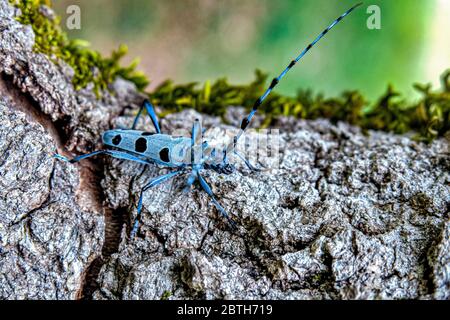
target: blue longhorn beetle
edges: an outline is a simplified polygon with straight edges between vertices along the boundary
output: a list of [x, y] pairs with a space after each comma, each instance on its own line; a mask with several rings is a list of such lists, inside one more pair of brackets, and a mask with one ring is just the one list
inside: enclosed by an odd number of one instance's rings
[[[201, 170], [213, 170], [222, 174], [232, 174], [235, 170], [235, 166], [228, 162], [228, 155], [233, 154], [238, 156], [251, 171], [258, 171], [244, 156], [237, 152], [236, 147], [237, 142], [244, 132], [261, 104], [283, 77], [326, 33], [357, 7], [363, 3], [358, 3], [349, 9], [335, 20], [321, 33], [293, 60], [289, 64], [279, 76], [273, 79], [271, 83], [262, 96], [257, 99], [249, 115], [242, 120], [239, 132], [227, 146], [222, 150], [211, 149], [206, 141], [202, 141], [202, 132], [199, 120], [195, 120], [192, 129], [191, 137], [175, 137], [161, 132], [158, 120], [152, 104], [146, 99], [142, 105], [130, 129], [115, 129], [106, 131], [102, 136], [103, 144], [117, 149], [98, 150], [91, 153], [77, 156], [71, 160], [56, 153], [55, 158], [72, 163], [97, 155], [104, 154], [121, 159], [129, 160], [148, 165], [153, 164], [175, 168], [172, 172], [160, 176], [153, 179], [142, 188], [137, 207], [137, 215], [131, 233], [131, 239], [136, 234], [138, 227], [138, 221], [142, 208], [143, 192], [171, 178], [184, 173], [189, 173], [186, 189], [189, 190], [192, 184], [198, 179], [201, 187], [208, 194], [219, 211], [230, 223], [234, 227], [235, 223], [216, 199], [210, 187], [201, 174]], [[145, 108], [152, 122], [156, 132], [147, 132], [135, 130], [136, 126], [144, 108]]]

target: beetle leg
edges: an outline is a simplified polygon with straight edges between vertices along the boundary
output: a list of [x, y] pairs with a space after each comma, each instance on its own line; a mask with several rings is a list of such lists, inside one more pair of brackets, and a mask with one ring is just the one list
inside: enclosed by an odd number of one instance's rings
[[153, 106], [150, 102], [150, 101], [146, 99], [140, 108], [131, 128], [133, 130], [134, 130], [137, 124], [143, 110], [145, 106], [145, 108], [152, 122], [157, 133], [161, 133], [161, 132], [158, 119]]
[[183, 170], [179, 170], [177, 171], [171, 172], [167, 174], [162, 175], [153, 179], [147, 184], [142, 188], [139, 199], [137, 209], [137, 214], [133, 226], [130, 237], [132, 239], [135, 235], [138, 229], [139, 221], [138, 219], [141, 213], [142, 209], [143, 193], [147, 190], [183, 172]]
[[54, 157], [61, 160], [66, 162], [73, 163], [78, 162], [84, 159], [94, 156], [102, 154], [106, 154], [111, 156], [115, 158], [128, 160], [133, 161], [144, 164], [152, 164], [154, 163], [147, 160], [130, 154], [126, 152], [119, 151], [113, 150], [98, 150], [91, 153], [77, 156], [72, 159], [68, 159], [68, 158], [58, 154], [55, 154]]
[[234, 151], [234, 155], [235, 153], [246, 165], [251, 171], [259, 172], [262, 171], [267, 170], [267, 168], [258, 168], [251, 164], [252, 163], [241, 154], [236, 151]]
[[236, 222], [230, 218], [230, 217], [226, 211], [220, 204], [216, 199], [213, 193], [211, 188], [205, 180], [200, 174], [198, 174], [198, 178], [202, 187], [211, 198], [213, 202], [219, 211], [228, 221], [234, 230], [236, 227]]
[[199, 120], [200, 119], [195, 119], [194, 123], [192, 127], [191, 142], [191, 161], [193, 165], [196, 165], [201, 163], [203, 156], [203, 151], [202, 130], [201, 124]]

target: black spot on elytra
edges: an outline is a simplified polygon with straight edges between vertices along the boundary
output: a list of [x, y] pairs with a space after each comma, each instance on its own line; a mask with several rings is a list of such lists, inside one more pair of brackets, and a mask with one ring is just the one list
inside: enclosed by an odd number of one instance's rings
[[117, 135], [113, 137], [115, 138], [112, 139], [112, 143], [115, 145], [119, 145], [122, 139], [120, 134]]
[[169, 150], [168, 148], [164, 148], [160, 150], [159, 155], [161, 160], [165, 162], [169, 162], [170, 161], [169, 158]]
[[144, 136], [148, 136], [153, 135], [156, 133], [150, 132], [142, 132], [143, 133], [140, 135]]
[[135, 151], [141, 153], [146, 151], [147, 149], [147, 141], [146, 139], [141, 137], [142, 138], [138, 138], [135, 143]]

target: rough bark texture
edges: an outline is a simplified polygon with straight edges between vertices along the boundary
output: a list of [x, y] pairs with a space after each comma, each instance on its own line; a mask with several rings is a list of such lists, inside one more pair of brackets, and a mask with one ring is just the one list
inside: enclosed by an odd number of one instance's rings
[[[140, 228], [135, 240], [129, 240], [130, 223], [134, 218], [140, 189], [152, 177], [164, 173], [167, 169], [108, 158], [94, 158], [76, 165], [59, 162], [52, 158], [54, 152], [72, 155], [99, 149], [101, 132], [110, 128], [130, 125], [133, 119], [132, 111], [143, 100], [132, 84], [119, 79], [98, 100], [89, 88], [76, 92], [71, 85], [71, 69], [33, 51], [34, 36], [31, 28], [14, 21], [15, 10], [2, 0], [0, 8], [0, 298], [74, 299], [247, 298], [297, 299], [450, 298], [450, 229], [449, 214], [450, 192], [450, 163], [448, 141], [439, 138], [429, 145], [414, 142], [409, 137], [376, 132], [363, 135], [359, 129], [342, 123], [335, 125], [326, 120], [280, 119], [280, 166], [267, 171], [251, 173], [239, 164], [237, 172], [227, 176], [209, 172], [204, 174], [221, 202], [240, 226], [234, 232], [223, 220], [205, 193], [196, 186], [190, 194], [181, 192], [186, 176], [145, 192]], [[189, 130], [194, 118], [201, 117], [205, 127], [225, 128], [220, 119], [200, 114], [191, 110], [167, 116], [162, 122], [162, 129], [169, 133], [179, 129]], [[226, 120], [237, 124], [244, 113], [241, 108], [231, 108]], [[250, 142], [258, 137], [258, 133], [249, 134]], [[262, 163], [270, 164], [270, 159], [261, 158]]]

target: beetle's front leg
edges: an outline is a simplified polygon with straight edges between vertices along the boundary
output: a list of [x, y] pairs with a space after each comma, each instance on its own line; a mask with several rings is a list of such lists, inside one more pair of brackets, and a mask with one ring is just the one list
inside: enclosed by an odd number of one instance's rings
[[134, 237], [138, 229], [139, 221], [138, 219], [141, 213], [142, 209], [143, 193], [147, 190], [173, 177], [184, 172], [184, 168], [164, 175], [162, 175], [153, 179], [147, 184], [142, 188], [139, 199], [137, 209], [137, 214], [135, 220], [131, 233], [130, 238]]

